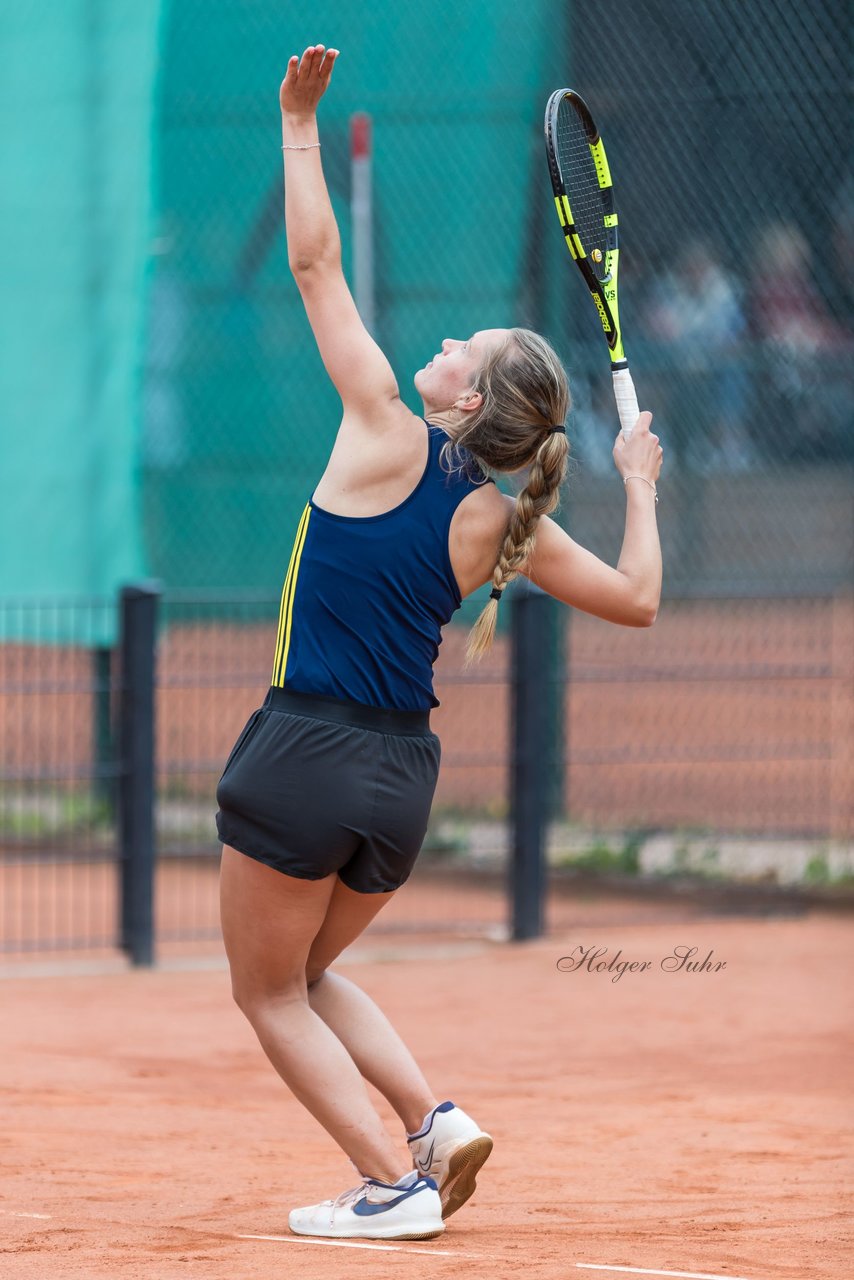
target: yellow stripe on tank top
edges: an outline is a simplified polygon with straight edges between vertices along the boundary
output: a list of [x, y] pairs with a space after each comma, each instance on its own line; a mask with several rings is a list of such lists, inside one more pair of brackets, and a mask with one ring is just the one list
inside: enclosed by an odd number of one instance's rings
[[292, 576], [290, 596], [288, 607], [284, 646], [280, 677], [280, 684], [284, 687], [291, 636], [291, 630], [294, 601], [301, 556], [307, 533], [311, 511], [310, 507], [306, 507], [305, 522], [302, 529], [302, 533], [297, 550]]
[[289, 644], [293, 595], [300, 558], [310, 514], [310, 506], [306, 505], [300, 519], [294, 542], [282, 593], [273, 672], [271, 683], [277, 687], [283, 684]]
[[289, 587], [292, 569], [300, 533], [305, 514], [305, 509], [301, 516], [295, 537], [282, 591], [272, 674], [271, 679], [271, 684], [276, 685], [277, 674], [281, 650], [286, 612], [286, 600]]

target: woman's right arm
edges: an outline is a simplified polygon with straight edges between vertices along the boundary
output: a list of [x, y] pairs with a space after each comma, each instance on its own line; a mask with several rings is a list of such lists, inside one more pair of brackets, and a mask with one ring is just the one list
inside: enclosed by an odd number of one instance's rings
[[533, 554], [522, 571], [530, 580], [556, 598], [585, 612], [622, 625], [648, 627], [655, 621], [660, 601], [662, 578], [662, 560], [656, 520], [656, 504], [653, 489], [661, 468], [662, 451], [657, 437], [650, 432], [652, 414], [642, 413], [629, 441], [619, 435], [614, 451], [615, 465], [624, 479], [627, 506], [623, 544], [617, 567], [613, 568], [574, 541], [549, 517], [539, 520]]
[[399, 399], [399, 389], [388, 361], [362, 323], [343, 273], [340, 237], [323, 172], [316, 116], [318, 102], [328, 86], [338, 51], [311, 45], [300, 58], [291, 57], [280, 91], [283, 153], [285, 169], [285, 215], [289, 264], [299, 289], [324, 365], [346, 408], [369, 423], [382, 421], [376, 410]]

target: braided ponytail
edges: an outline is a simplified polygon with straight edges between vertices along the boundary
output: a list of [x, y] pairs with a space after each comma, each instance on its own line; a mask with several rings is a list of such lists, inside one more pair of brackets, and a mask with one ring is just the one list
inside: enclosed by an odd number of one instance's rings
[[512, 473], [528, 469], [527, 481], [517, 499], [492, 577], [492, 594], [470, 633], [466, 666], [489, 651], [495, 633], [499, 596], [524, 565], [533, 550], [538, 520], [557, 508], [560, 488], [566, 473], [569, 449], [565, 433], [553, 428], [564, 423], [571, 402], [564, 368], [548, 341], [528, 329], [511, 328], [504, 342], [490, 352], [475, 377], [474, 388], [484, 397], [477, 411], [470, 414], [452, 442], [445, 446], [449, 460], [470, 454], [489, 472]]
[[537, 525], [541, 516], [550, 514], [558, 505], [560, 488], [566, 473], [568, 447], [565, 435], [558, 433], [549, 436], [540, 447], [531, 466], [526, 485], [517, 496], [515, 508], [503, 541], [492, 579], [493, 593], [470, 632], [466, 658], [466, 666], [481, 658], [491, 647], [496, 629], [499, 598], [506, 585], [515, 578], [530, 556], [534, 546]]

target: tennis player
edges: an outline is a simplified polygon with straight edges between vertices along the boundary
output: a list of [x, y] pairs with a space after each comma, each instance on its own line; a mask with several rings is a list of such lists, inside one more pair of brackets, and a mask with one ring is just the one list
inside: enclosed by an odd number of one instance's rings
[[[434, 1094], [407, 1047], [369, 996], [330, 967], [409, 877], [426, 829], [439, 766], [440, 744], [430, 728], [433, 668], [443, 626], [470, 592], [491, 581], [491, 596], [473, 631], [469, 648], [475, 656], [489, 648], [504, 587], [520, 571], [559, 600], [617, 624], [648, 627], [656, 617], [662, 579], [654, 491], [663, 455], [644, 412], [629, 440], [618, 438], [613, 457], [625, 484], [626, 526], [620, 561], [614, 569], [574, 542], [547, 516], [556, 506], [566, 468], [569, 395], [564, 369], [546, 341], [525, 329], [483, 328], [464, 340], [448, 339], [414, 378], [424, 417], [406, 408], [387, 359], [363, 327], [342, 272], [340, 240], [322, 169], [315, 109], [329, 82], [339, 52], [316, 45], [290, 60], [280, 91], [289, 261], [323, 360], [343, 404], [342, 421], [325, 471], [299, 522], [286, 576], [269, 694], [238, 737], [218, 787], [222, 925], [236, 999], [281, 1078], [353, 1162], [361, 1181], [336, 1199], [290, 1212], [291, 1230], [313, 1236], [421, 1239], [440, 1234], [445, 1220], [470, 1197], [493, 1140], [460, 1108]], [[389, 1135], [366, 1090], [367, 1080], [386, 1097], [403, 1124], [409, 1151]], [[516, 500], [500, 494], [488, 474], [526, 470], [528, 479]]]

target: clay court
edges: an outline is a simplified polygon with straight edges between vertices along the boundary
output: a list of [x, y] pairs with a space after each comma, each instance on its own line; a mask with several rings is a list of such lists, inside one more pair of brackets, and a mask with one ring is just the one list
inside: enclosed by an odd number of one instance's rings
[[[434, 1089], [473, 1112], [497, 1141], [474, 1196], [438, 1239], [415, 1243], [328, 1242], [288, 1236], [287, 1209], [336, 1194], [352, 1181], [352, 1171], [335, 1146], [274, 1075], [232, 1000], [221, 960], [169, 962], [159, 971], [86, 970], [86, 963], [4, 980], [2, 1266], [9, 1280], [76, 1277], [231, 1280], [284, 1275], [307, 1278], [472, 1276], [566, 1280], [567, 1276], [692, 1275], [768, 1280], [842, 1280], [852, 1274], [843, 1193], [854, 1172], [843, 1135], [851, 1128], [853, 930], [849, 918], [825, 912], [774, 918], [713, 917], [694, 905], [587, 897], [562, 902], [545, 941], [513, 945], [470, 940], [415, 946], [367, 935], [345, 960], [347, 973], [380, 1002], [417, 1054]], [[651, 961], [646, 971], [560, 971], [557, 962], [580, 946], [608, 948], [603, 960]], [[695, 960], [726, 963], [720, 970], [666, 972], [660, 965], [679, 946], [697, 947]]]

